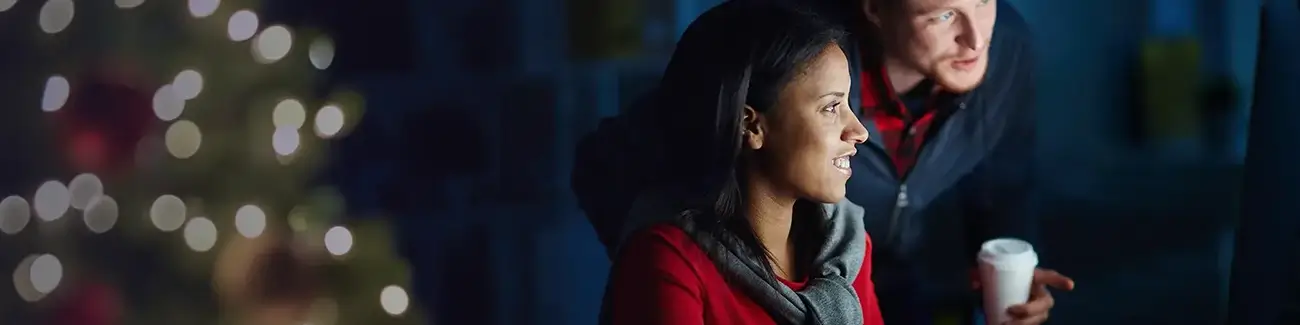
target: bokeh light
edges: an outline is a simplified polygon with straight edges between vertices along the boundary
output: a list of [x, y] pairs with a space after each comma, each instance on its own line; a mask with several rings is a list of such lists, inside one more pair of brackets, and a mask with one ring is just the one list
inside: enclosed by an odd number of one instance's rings
[[42, 99], [42, 110], [46, 112], [53, 112], [58, 110], [65, 105], [70, 95], [71, 87], [68, 80], [64, 77], [59, 75], [48, 77]]
[[285, 57], [291, 51], [293, 39], [292, 34], [287, 27], [280, 25], [273, 25], [264, 30], [254, 38], [253, 49], [254, 55], [258, 62], [267, 63], [273, 63]]
[[115, 0], [114, 2], [117, 7], [124, 9], [128, 9], [137, 7], [143, 4], [146, 0]]
[[338, 105], [330, 104], [322, 107], [316, 114], [314, 121], [314, 131], [319, 137], [328, 139], [337, 135], [342, 129], [345, 123], [345, 116], [343, 111]]
[[340, 226], [335, 226], [327, 231], [325, 234], [324, 239], [325, 246], [328, 252], [336, 256], [341, 256], [346, 254], [351, 250], [354, 243], [352, 233], [347, 228]]
[[150, 220], [156, 228], [164, 232], [171, 232], [177, 230], [184, 224], [187, 211], [187, 207], [183, 200], [174, 195], [166, 194], [158, 197], [151, 206], [149, 212]]
[[11, 236], [20, 232], [30, 223], [31, 213], [31, 207], [28, 201], [20, 196], [13, 195], [0, 200], [0, 231]]
[[390, 285], [382, 289], [380, 296], [380, 300], [381, 306], [386, 313], [396, 316], [405, 313], [409, 306], [409, 297], [406, 291], [401, 287], [394, 285]]
[[220, 5], [220, 0], [188, 0], [188, 8], [191, 15], [197, 18], [203, 18], [212, 15]]
[[106, 195], [99, 195], [88, 206], [83, 213], [83, 220], [88, 229], [92, 232], [98, 234], [104, 233], [112, 229], [117, 223], [119, 216], [119, 207], [117, 201], [111, 197]]
[[181, 120], [172, 124], [167, 130], [164, 137], [164, 143], [169, 153], [174, 157], [181, 159], [186, 159], [191, 157], [196, 154], [200, 147], [202, 142], [202, 136], [201, 132], [196, 124], [187, 120]]
[[309, 60], [316, 69], [323, 70], [327, 69], [332, 63], [334, 59], [335, 51], [334, 45], [331, 39], [322, 35], [311, 42], [308, 49]]
[[247, 238], [255, 238], [261, 235], [266, 228], [267, 218], [265, 213], [262, 209], [255, 205], [243, 205], [236, 211], [235, 220], [236, 230], [242, 235]]
[[186, 223], [183, 231], [184, 241], [189, 248], [197, 252], [206, 252], [212, 249], [216, 244], [218, 237], [218, 231], [214, 223], [209, 219], [202, 217], [196, 217], [191, 219]]
[[61, 182], [54, 180], [50, 180], [42, 184], [37, 190], [34, 196], [34, 209], [37, 215], [41, 220], [48, 221], [52, 221], [58, 219], [64, 215], [70, 206], [70, 193], [67, 187]]
[[93, 173], [83, 173], [77, 175], [69, 182], [68, 187], [70, 194], [70, 206], [79, 210], [85, 210], [90, 204], [94, 200], [99, 196], [104, 194], [104, 185], [101, 179]]
[[228, 21], [227, 34], [230, 40], [237, 42], [245, 41], [253, 37], [256, 33], [259, 27], [259, 19], [256, 13], [249, 10], [239, 10], [232, 14]]
[[48, 0], [42, 7], [39, 13], [38, 23], [42, 31], [49, 34], [56, 34], [66, 29], [71, 23], [75, 15], [75, 6], [72, 0]]

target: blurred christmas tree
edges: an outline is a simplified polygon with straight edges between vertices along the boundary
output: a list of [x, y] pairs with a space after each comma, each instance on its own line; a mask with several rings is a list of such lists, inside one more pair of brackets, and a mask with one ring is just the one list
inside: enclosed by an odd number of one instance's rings
[[333, 62], [333, 43], [321, 33], [258, 21], [258, 0], [143, 1], [0, 0], [0, 32], [7, 47], [5, 70], [3, 90], [4, 137], [20, 144], [7, 146], [3, 166], [19, 168], [0, 191], [0, 263], [15, 266], [13, 294], [0, 294], [5, 323], [76, 324], [419, 324], [422, 320], [405, 289], [409, 280], [404, 262], [394, 253], [382, 218], [359, 222], [344, 218], [343, 199], [327, 186], [312, 183], [331, 138], [345, 136], [362, 114], [364, 101], [359, 94], [331, 88], [317, 76]]

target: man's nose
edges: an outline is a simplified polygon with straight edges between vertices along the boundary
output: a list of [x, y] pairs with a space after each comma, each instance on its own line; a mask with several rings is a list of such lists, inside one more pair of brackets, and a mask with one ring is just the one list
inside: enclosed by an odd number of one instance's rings
[[966, 19], [962, 19], [963, 25], [963, 31], [958, 35], [957, 42], [963, 46], [971, 50], [978, 51], [982, 50], [987, 43], [987, 36], [980, 32], [976, 25], [976, 20], [968, 18]]

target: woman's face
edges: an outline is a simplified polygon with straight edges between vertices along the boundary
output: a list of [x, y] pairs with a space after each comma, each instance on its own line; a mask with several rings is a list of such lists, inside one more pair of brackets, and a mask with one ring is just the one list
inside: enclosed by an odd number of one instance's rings
[[845, 184], [852, 172], [849, 161], [856, 152], [855, 145], [867, 141], [867, 131], [849, 106], [851, 79], [846, 57], [837, 45], [827, 47], [814, 61], [809, 63], [804, 72], [791, 80], [778, 96], [777, 104], [765, 113], [759, 114], [747, 108], [745, 126], [750, 135], [746, 137], [747, 147], [753, 150], [754, 165], [751, 180], [766, 183], [776, 195], [789, 195], [797, 198], [826, 203], [839, 201], [845, 194]]

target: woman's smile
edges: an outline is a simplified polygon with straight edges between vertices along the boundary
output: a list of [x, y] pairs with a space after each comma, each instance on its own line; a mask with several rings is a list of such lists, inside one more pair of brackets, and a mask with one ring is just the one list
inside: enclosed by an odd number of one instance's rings
[[835, 168], [842, 173], [847, 177], [851, 176], [852, 172], [850, 158], [855, 154], [855, 150], [848, 153], [832, 159], [832, 163]]

